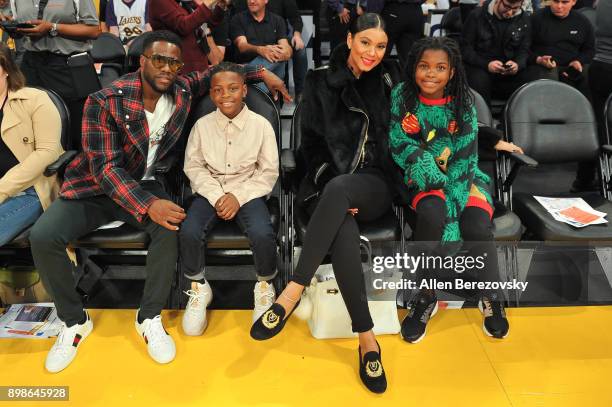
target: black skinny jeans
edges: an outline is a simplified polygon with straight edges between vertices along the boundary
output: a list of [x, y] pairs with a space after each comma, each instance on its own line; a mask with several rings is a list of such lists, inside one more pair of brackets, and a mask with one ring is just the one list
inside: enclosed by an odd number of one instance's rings
[[[473, 257], [484, 256], [484, 268], [478, 272], [478, 281], [499, 281], [499, 268], [497, 254], [493, 238], [491, 219], [486, 211], [478, 207], [468, 206], [462, 212], [459, 223], [461, 235], [464, 241], [464, 247], [467, 251], [467, 255]], [[443, 233], [446, 213], [446, 203], [442, 198], [435, 196], [427, 196], [419, 201], [416, 208], [416, 225], [414, 233], [414, 240], [418, 242], [440, 242]], [[420, 269], [417, 273], [417, 284], [424, 278], [432, 278], [431, 270]], [[445, 269], [446, 278], [451, 271]], [[434, 270], [437, 273], [443, 270]]]
[[[358, 221], [372, 221], [380, 217], [391, 208], [391, 194], [382, 174], [370, 172], [357, 172], [359, 173], [341, 175], [334, 178], [327, 184], [310, 219], [304, 240], [302, 252], [291, 280], [303, 286], [308, 286], [317, 269], [328, 252], [330, 252], [335, 277], [352, 322], [352, 332], [367, 332], [373, 328], [373, 322], [369, 311], [360, 254], [360, 235], [358, 225]], [[348, 213], [348, 208], [358, 208], [359, 212], [355, 217]]]

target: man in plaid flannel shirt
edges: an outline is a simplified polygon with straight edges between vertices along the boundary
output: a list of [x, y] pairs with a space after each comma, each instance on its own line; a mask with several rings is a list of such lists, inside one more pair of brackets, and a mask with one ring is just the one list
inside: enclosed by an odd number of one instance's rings
[[[146, 266], [147, 276], [140, 308], [136, 316], [136, 329], [147, 345], [149, 355], [158, 363], [168, 363], [175, 358], [175, 344], [163, 327], [160, 314], [169, 294], [178, 256], [177, 235], [178, 226], [185, 217], [184, 209], [173, 203], [154, 176], [155, 163], [167, 156], [181, 136], [192, 102], [209, 92], [209, 72], [193, 72], [178, 77], [178, 70], [183, 66], [180, 38], [168, 31], [157, 31], [150, 34], [145, 41], [140, 59], [140, 69], [117, 80], [109, 87], [90, 95], [85, 105], [82, 127], [82, 152], [68, 165], [60, 196], [33, 227], [30, 237], [34, 261], [44, 284], [54, 298], [58, 316], [63, 323], [62, 332], [47, 356], [46, 367], [50, 372], [62, 371], [74, 359], [78, 346], [92, 330], [93, 325], [76, 290], [71, 272], [72, 266], [65, 249], [68, 243], [110, 222], [119, 220], [145, 231], [150, 238]], [[248, 70], [247, 78], [252, 81], [263, 80], [278, 98], [279, 90], [286, 99], [290, 99], [282, 80], [259, 67]]]

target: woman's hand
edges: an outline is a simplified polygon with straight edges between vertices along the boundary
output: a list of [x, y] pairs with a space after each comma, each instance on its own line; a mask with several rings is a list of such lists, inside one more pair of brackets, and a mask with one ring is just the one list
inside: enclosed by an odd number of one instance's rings
[[495, 150], [500, 151], [516, 152], [517, 153], [524, 154], [522, 148], [518, 146], [513, 143], [504, 141], [503, 140], [499, 140], [497, 144], [494, 147]]

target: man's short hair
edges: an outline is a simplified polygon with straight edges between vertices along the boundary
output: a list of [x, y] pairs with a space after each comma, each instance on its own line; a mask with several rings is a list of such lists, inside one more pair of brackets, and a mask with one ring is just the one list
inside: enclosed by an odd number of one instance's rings
[[180, 37], [176, 34], [170, 31], [166, 30], [161, 30], [157, 31], [154, 31], [143, 34], [145, 37], [143, 41], [143, 46], [142, 51], [143, 53], [151, 47], [153, 43], [158, 42], [166, 42], [172, 44], [176, 46], [182, 50], [182, 42]]
[[246, 74], [243, 66], [232, 62], [224, 61], [216, 65], [211, 69], [210, 75], [211, 81], [215, 74], [223, 72], [233, 72], [237, 74], [241, 77], [244, 83], [246, 78]]

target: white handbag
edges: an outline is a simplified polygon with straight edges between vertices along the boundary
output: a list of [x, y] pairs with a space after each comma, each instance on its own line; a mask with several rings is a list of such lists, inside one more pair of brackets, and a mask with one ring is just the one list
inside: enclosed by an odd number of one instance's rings
[[[304, 290], [301, 302], [295, 312], [298, 317], [307, 320], [311, 333], [316, 339], [345, 338], [357, 337], [357, 333], [352, 332], [351, 320], [333, 274], [332, 264], [324, 264], [319, 267], [315, 276], [312, 280], [311, 285]], [[400, 325], [398, 317], [395, 295], [393, 295], [393, 300], [369, 300], [368, 304], [374, 325], [373, 331], [376, 335], [387, 334], [397, 334], [400, 330]], [[364, 267], [367, 270], [371, 270], [371, 247], [369, 241], [362, 236], [362, 244], [366, 249], [369, 261]]]

